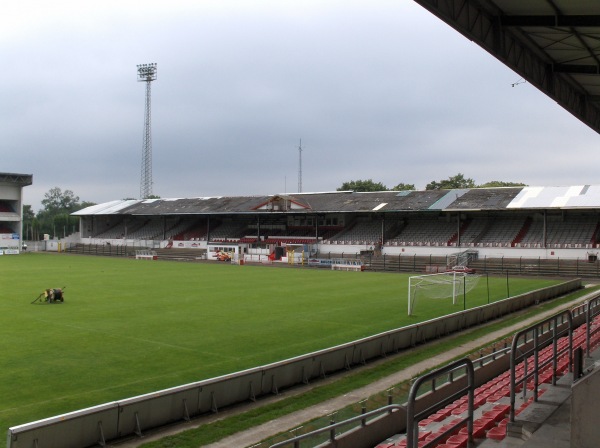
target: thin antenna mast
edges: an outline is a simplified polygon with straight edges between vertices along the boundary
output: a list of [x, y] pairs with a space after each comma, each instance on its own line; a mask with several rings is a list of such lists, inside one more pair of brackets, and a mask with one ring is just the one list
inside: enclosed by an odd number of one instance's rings
[[299, 156], [298, 181], [298, 193], [302, 193], [302, 151], [301, 140], [300, 138], [300, 143], [298, 148]]
[[150, 197], [152, 194], [152, 153], [151, 130], [151, 82], [157, 79], [157, 63], [145, 64], [137, 65], [138, 78], [138, 82], [146, 82], [145, 113], [145, 119], [141, 170], [140, 193], [140, 198], [143, 199]]

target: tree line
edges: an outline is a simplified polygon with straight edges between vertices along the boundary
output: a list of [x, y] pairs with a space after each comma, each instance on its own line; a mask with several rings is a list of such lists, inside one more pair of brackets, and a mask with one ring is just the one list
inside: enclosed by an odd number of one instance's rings
[[[504, 187], [510, 187], [527, 186], [526, 184], [518, 182], [492, 181], [477, 185], [473, 179], [464, 177], [464, 174], [459, 173], [456, 175], [439, 181], [435, 180], [430, 182], [426, 185], [425, 190], [457, 189], [466, 188], [481, 188]], [[353, 180], [343, 183], [336, 191], [372, 192], [377, 191], [393, 191], [416, 190], [415, 184], [400, 183], [390, 189], [381, 182], [375, 182], [371, 179], [365, 180]]]
[[[41, 201], [42, 207], [36, 214], [31, 205], [23, 205], [23, 227], [24, 239], [33, 241], [42, 240], [45, 234], [47, 234], [54, 238], [65, 237], [79, 230], [79, 218], [70, 215], [73, 213], [90, 206], [96, 205], [96, 203], [87, 201], [83, 201], [70, 190], [62, 190], [58, 187], [54, 187], [44, 194], [44, 199]], [[160, 199], [160, 196], [154, 195], [150, 195], [145, 199]], [[125, 198], [124, 200], [131, 199], [136, 198]]]
[[71, 216], [72, 213], [96, 203], [83, 201], [70, 190], [66, 190], [62, 191], [59, 187], [54, 187], [45, 193], [44, 199], [41, 201], [42, 207], [36, 214], [31, 205], [23, 205], [23, 227], [24, 239], [31, 240], [41, 240], [46, 233], [52, 237], [65, 237], [79, 230], [79, 218]]

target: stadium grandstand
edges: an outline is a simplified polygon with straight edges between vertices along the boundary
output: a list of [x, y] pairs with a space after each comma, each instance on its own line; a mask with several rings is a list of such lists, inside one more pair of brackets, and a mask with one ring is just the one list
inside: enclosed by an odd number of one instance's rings
[[23, 200], [23, 187], [27, 186], [32, 184], [32, 175], [28, 174], [4, 173], [0, 173], [0, 255], [5, 254], [18, 254], [22, 248], [21, 244], [23, 232], [22, 214]]
[[225, 250], [244, 262], [289, 262], [287, 255], [291, 249], [299, 260], [306, 261], [310, 258], [361, 258], [369, 269], [393, 269], [413, 257], [406, 270], [427, 270], [427, 263], [437, 269], [445, 269], [455, 262], [457, 253], [469, 253], [462, 265], [469, 263], [475, 268], [490, 270], [498, 260], [519, 260], [521, 270], [535, 261], [540, 266], [560, 260], [584, 276], [586, 268], [592, 276], [598, 274], [598, 253], [600, 249], [600, 186], [581, 185], [564, 187], [519, 187], [421, 191], [387, 191], [363, 193], [347, 191], [285, 195], [134, 200], [113, 201], [92, 206], [74, 213], [80, 220], [80, 238], [67, 247], [70, 252], [91, 252], [90, 247], [110, 247], [111, 253], [125, 247], [120, 253], [132, 255], [135, 250], [148, 249], [158, 250], [158, 257], [217, 260], [220, 252]]

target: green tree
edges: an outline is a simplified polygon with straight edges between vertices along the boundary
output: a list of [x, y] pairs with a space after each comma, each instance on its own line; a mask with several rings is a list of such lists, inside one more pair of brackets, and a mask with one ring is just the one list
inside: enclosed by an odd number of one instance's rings
[[79, 201], [79, 197], [74, 195], [74, 193], [70, 190], [65, 190], [64, 192], [58, 187], [54, 187], [45, 193], [45, 197], [41, 202], [44, 207], [44, 211], [52, 215], [66, 211], [75, 211]]
[[526, 184], [518, 182], [493, 181], [490, 181], [485, 183], [478, 186], [478, 188], [484, 188], [503, 187], [516, 187], [527, 186]]
[[388, 190], [386, 186], [379, 182], [375, 183], [371, 178], [367, 180], [353, 180], [349, 182], [344, 182], [341, 187], [338, 188], [337, 191], [346, 191], [363, 192], [384, 191]]
[[439, 181], [433, 181], [426, 185], [426, 190], [454, 189], [465, 188], [475, 188], [476, 186], [474, 180], [470, 178], [465, 178], [462, 173], [458, 173], [458, 174], [452, 177]]
[[399, 183], [390, 190], [395, 191], [414, 190], [416, 189], [414, 184], [411, 184]]
[[77, 207], [74, 211], [76, 211], [92, 206], [97, 205], [96, 203], [87, 201], [82, 201]]
[[43, 208], [37, 214], [35, 218], [32, 222], [32, 233], [35, 239], [46, 233], [56, 237], [69, 235], [77, 229], [79, 221], [78, 217], [70, 216], [74, 211], [96, 204], [92, 202], [80, 202], [79, 197], [74, 194], [71, 190], [62, 191], [59, 187], [54, 187], [46, 193], [42, 201]]
[[23, 205], [23, 223], [26, 224], [31, 224], [31, 223], [35, 217], [35, 213], [34, 212], [31, 205]]
[[33, 210], [31, 205], [23, 204], [23, 218], [22, 216], [23, 223], [23, 234], [22, 239], [32, 239], [34, 231], [34, 224], [37, 224], [35, 217], [35, 214]]

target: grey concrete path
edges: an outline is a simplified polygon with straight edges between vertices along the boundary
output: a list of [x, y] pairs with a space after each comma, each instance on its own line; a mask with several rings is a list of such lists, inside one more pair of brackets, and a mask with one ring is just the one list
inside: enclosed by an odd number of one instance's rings
[[[277, 434], [298, 427], [304, 423], [319, 417], [323, 417], [335, 411], [356, 403], [405, 381], [418, 376], [425, 371], [443, 365], [456, 358], [470, 354], [482, 346], [512, 334], [545, 318], [553, 315], [562, 310], [571, 308], [575, 305], [586, 300], [585, 296], [546, 312], [542, 312], [534, 317], [522, 321], [516, 324], [488, 334], [482, 338], [470, 341], [445, 352], [422, 361], [398, 372], [345, 395], [331, 399], [316, 405], [293, 413], [232, 435], [223, 439], [218, 442], [204, 446], [210, 448], [239, 447], [249, 447]], [[301, 394], [312, 386], [306, 386], [301, 388], [297, 388], [290, 392], [283, 392], [275, 397], [241, 406], [207, 417], [196, 419], [189, 423], [178, 425], [154, 434], [147, 434], [142, 438], [110, 446], [121, 448], [134, 448], [150, 441], [158, 440], [168, 435], [194, 428], [238, 414], [262, 405], [270, 403]], [[319, 387], [327, 381], [336, 381], [339, 376], [318, 383]]]

